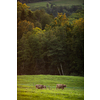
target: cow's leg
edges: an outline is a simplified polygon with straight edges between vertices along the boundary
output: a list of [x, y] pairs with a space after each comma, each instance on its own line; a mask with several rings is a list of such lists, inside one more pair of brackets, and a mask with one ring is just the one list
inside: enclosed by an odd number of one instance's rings
[[56, 89], [57, 91], [57, 86]]

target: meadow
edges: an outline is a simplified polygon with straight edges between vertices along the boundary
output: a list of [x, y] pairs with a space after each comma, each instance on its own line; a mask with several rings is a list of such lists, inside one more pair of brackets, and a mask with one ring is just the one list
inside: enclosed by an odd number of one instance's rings
[[[49, 2], [52, 2], [51, 3], [56, 5], [59, 6], [66, 6], [71, 7], [73, 5], [82, 5], [84, 1], [85, 0], [53, 0]], [[38, 7], [46, 7], [47, 3], [49, 4], [49, 8], [51, 4], [50, 3], [46, 1], [43, 2], [39, 2], [33, 3], [29, 3], [26, 5], [31, 7], [29, 8], [32, 9]]]
[[[62, 75], [64, 76], [56, 75], [17, 75], [17, 100], [84, 100], [84, 77], [76, 76], [68, 76]], [[62, 84], [66, 84], [67, 87], [62, 90], [63, 89], [57, 89], [56, 91], [56, 84], [60, 84], [60, 83]], [[36, 89], [35, 86], [37, 84], [41, 84], [46, 85], [47, 88], [45, 89]]]

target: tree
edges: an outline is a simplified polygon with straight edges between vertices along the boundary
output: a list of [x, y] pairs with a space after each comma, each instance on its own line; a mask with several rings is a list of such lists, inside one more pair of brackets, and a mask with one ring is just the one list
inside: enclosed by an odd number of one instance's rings
[[75, 20], [73, 23], [73, 28], [70, 35], [69, 36], [69, 40], [67, 40], [67, 42], [69, 53], [71, 50], [71, 53], [68, 58], [69, 62], [70, 70], [70, 74], [75, 75], [73, 74], [78, 75], [82, 75], [83, 77], [84, 73], [84, 22], [83, 18], [78, 19], [80, 20]]
[[23, 9], [21, 13], [21, 20], [25, 20], [26, 16], [25, 10]]
[[18, 1], [17, 4], [17, 23], [22, 20], [25, 20], [27, 18], [27, 14], [29, 9], [29, 5], [28, 7], [25, 3], [23, 5], [22, 3]]
[[47, 8], [49, 8], [49, 4], [47, 3], [46, 7], [47, 5]]
[[22, 37], [19, 41], [18, 39], [17, 49], [18, 47], [17, 54], [17, 60], [18, 68], [17, 66], [18, 70], [17, 68], [19, 74], [29, 74], [30, 73], [31, 75], [31, 72], [28, 73], [28, 71], [33, 70], [29, 68], [31, 63], [30, 64], [31, 56], [31, 47], [30, 49], [27, 39], [27, 37], [24, 33]]
[[46, 14], [42, 15], [41, 20], [42, 29], [44, 29], [46, 25], [46, 24], [50, 24], [52, 22], [52, 18], [49, 14], [45, 13]]
[[76, 71], [77, 69], [77, 73], [81, 74], [79, 75], [84, 75], [84, 20], [85, 19], [81, 18], [78, 20], [74, 21], [74, 26], [73, 30], [74, 36], [74, 41], [75, 39], [74, 45], [76, 49], [75, 51], [74, 51], [76, 55], [76, 58], [77, 62], [76, 60], [77, 67]]
[[[17, 4], [18, 11], [17, 22], [17, 47], [17, 66], [18, 74], [55, 74], [55, 75], [59, 74], [59, 69], [59, 68], [63, 71], [60, 74], [71, 75], [79, 75], [83, 76], [84, 74], [84, 26], [83, 11], [79, 10], [77, 10], [77, 13], [73, 14], [68, 18], [65, 13], [58, 13], [57, 17], [53, 18], [53, 16], [46, 13], [43, 9], [39, 10], [32, 11], [27, 8], [29, 7], [25, 5], [27, 4], [23, 4], [19, 2]], [[58, 9], [60, 7], [55, 6], [54, 5], [51, 9], [51, 11], [56, 7], [55, 12], [62, 9], [60, 6], [61, 9]], [[69, 11], [69, 8], [63, 7], [64, 9]], [[72, 18], [71, 20], [69, 19]]]
[[32, 54], [32, 62], [35, 69], [35, 73], [37, 74], [42, 73], [44, 74], [45, 70], [44, 68], [44, 64], [45, 64], [43, 59], [42, 56], [41, 57], [43, 51], [42, 46], [42, 42], [43, 38], [42, 40], [44, 34], [44, 30], [43, 32], [40, 28], [37, 27], [33, 29], [32, 35], [30, 35], [28, 39], [29, 43], [28, 41], [29, 45], [30, 49], [31, 47], [32, 52], [31, 56]]
[[38, 28], [42, 29], [42, 26], [40, 22], [38, 21], [37, 21], [34, 23], [35, 27], [40, 27]]
[[17, 30], [17, 38], [20, 39], [21, 39], [22, 35], [27, 33], [28, 31], [32, 31], [34, 27], [34, 24], [28, 21], [24, 20], [25, 21], [21, 21], [18, 23]]

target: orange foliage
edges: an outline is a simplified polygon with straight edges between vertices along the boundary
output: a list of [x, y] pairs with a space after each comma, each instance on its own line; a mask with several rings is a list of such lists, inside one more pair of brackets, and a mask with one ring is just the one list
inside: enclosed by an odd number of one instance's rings
[[70, 24], [68, 22], [68, 18], [66, 17], [66, 13], [62, 14], [63, 13], [58, 13], [58, 16], [57, 17], [60, 22], [60, 25], [63, 26], [66, 24]]
[[79, 32], [84, 32], [84, 19], [83, 18], [79, 18], [78, 20], [73, 21], [73, 27], [74, 25], [73, 30]]
[[83, 18], [79, 18], [78, 20], [73, 21], [74, 28], [77, 27], [81, 27], [83, 30], [84, 26], [84, 19]]
[[18, 33], [18, 38], [21, 38], [22, 36], [22, 34], [26, 34], [28, 31], [32, 31], [34, 27], [34, 24], [28, 21], [24, 20], [25, 21], [19, 21], [17, 29], [18, 29], [17, 35]]

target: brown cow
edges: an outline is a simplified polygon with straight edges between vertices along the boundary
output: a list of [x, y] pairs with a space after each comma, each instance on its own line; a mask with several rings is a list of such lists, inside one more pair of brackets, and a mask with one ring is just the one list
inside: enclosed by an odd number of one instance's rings
[[56, 90], [58, 87], [58, 89], [62, 88], [63, 91], [64, 87], [66, 87], [66, 85], [62, 84], [57, 84], [56, 86]]
[[43, 85], [42, 85], [36, 85], [37, 90], [38, 89], [42, 89], [47, 87]]

